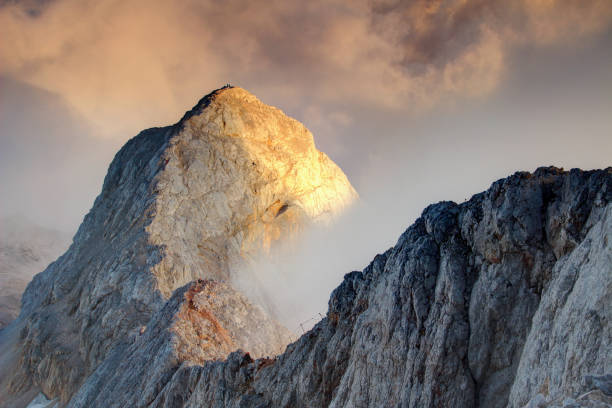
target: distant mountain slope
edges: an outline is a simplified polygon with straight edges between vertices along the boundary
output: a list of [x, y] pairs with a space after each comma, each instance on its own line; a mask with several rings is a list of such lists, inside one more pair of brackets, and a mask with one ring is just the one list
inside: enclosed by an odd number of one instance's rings
[[20, 309], [21, 295], [34, 275], [42, 271], [63, 252], [67, 249], [70, 241], [70, 236], [65, 233], [40, 227], [21, 217], [0, 218], [0, 329], [17, 317]]
[[[494, 183], [489, 190], [462, 204], [444, 202], [429, 206], [418, 220], [398, 239], [397, 245], [378, 257], [362, 272], [351, 272], [331, 295], [327, 317], [275, 359], [254, 361], [246, 352], [233, 352], [225, 362], [175, 365], [160, 384], [160, 371], [151, 366], [143, 389], [158, 390], [144, 399], [136, 399], [127, 387], [108, 387], [119, 378], [130, 378], [142, 388], [142, 378], [109, 368], [106, 362], [86, 381], [68, 407], [108, 406], [165, 407], [517, 407], [608, 407], [612, 405], [612, 170], [566, 172], [553, 168], [542, 168], [533, 173], [519, 173]], [[132, 362], [129, 352], [121, 357]]]

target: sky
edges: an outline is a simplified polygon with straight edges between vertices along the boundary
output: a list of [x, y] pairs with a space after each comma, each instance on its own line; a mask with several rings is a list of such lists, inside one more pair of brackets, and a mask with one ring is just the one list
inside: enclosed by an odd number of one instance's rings
[[360, 207], [332, 233], [326, 232], [327, 240], [346, 241], [346, 247], [320, 257], [335, 268], [328, 281], [337, 282], [339, 273], [362, 268], [374, 254], [393, 244], [401, 232], [432, 202], [448, 199], [460, 202], [487, 188], [494, 181], [520, 170], [532, 171], [542, 165], [588, 169], [612, 166], [612, 3], [608, 0], [342, 0], [314, 1], [181, 0], [0, 0], [0, 217], [19, 213], [44, 226], [73, 233], [101, 189], [103, 177], [115, 152], [142, 129], [173, 124], [205, 94], [228, 83], [245, 88], [265, 102], [300, 120], [313, 132], [317, 146], [340, 165], [362, 197]]

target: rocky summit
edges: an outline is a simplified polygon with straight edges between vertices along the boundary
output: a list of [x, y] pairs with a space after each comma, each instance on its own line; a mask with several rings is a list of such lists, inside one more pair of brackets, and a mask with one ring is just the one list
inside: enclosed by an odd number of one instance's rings
[[350, 272], [330, 296], [328, 313], [314, 328], [286, 347], [290, 334], [230, 283], [240, 264], [269, 251], [277, 243], [295, 236], [310, 222], [325, 222], [350, 204], [357, 196], [340, 170], [315, 148], [307, 129], [239, 88], [225, 88], [207, 96], [174, 127], [147, 130], [126, 144], [112, 163], [102, 191], [66, 253], [33, 280], [24, 293], [20, 317], [0, 333], [1, 406], [136, 407], [457, 407], [461, 408], [612, 407], [612, 168], [590, 171], [541, 168], [533, 173], [520, 172], [501, 180], [464, 203], [443, 202], [429, 206], [397, 242], [362, 271]]
[[[311, 133], [301, 124], [240, 88], [226, 87], [206, 96], [174, 126], [145, 130], [128, 142], [118, 153], [109, 167], [102, 191], [82, 223], [68, 251], [32, 280], [23, 294], [21, 316], [0, 334], [0, 406], [25, 406], [38, 392], [65, 405], [86, 381], [93, 379], [103, 367], [111, 367], [115, 375], [121, 370], [127, 378], [132, 378], [125, 365], [131, 362], [117, 360], [123, 351], [136, 347], [141, 352], [128, 354], [164, 371], [150, 393], [153, 397], [178, 363], [193, 364], [220, 358], [237, 349], [247, 350], [254, 356], [275, 355], [289, 342], [289, 333], [264, 311], [228, 285], [242, 265], [267, 252], [277, 242], [292, 239], [310, 223], [327, 223], [358, 198], [343, 172], [327, 156], [316, 149]], [[143, 383], [155, 375], [141, 370]], [[136, 398], [143, 403], [147, 397]], [[155, 363], [146, 359], [156, 357]]]

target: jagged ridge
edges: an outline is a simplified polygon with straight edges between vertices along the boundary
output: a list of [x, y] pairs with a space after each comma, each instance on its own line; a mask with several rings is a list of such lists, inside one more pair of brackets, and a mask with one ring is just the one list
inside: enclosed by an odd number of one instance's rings
[[[234, 352], [226, 361], [179, 367], [148, 407], [239, 407], [388, 406], [427, 407], [521, 407], [533, 397], [538, 404], [578, 395], [593, 386], [587, 374], [608, 374], [612, 366], [611, 340], [612, 250], [612, 169], [588, 171], [541, 168], [534, 173], [519, 173], [494, 183], [490, 189], [459, 205], [448, 201], [427, 207], [421, 216], [400, 238], [397, 245], [378, 257], [362, 272], [351, 272], [331, 296], [327, 316], [275, 360], [252, 360], [248, 353]], [[99, 393], [86, 382], [69, 407], [84, 407], [84, 396], [120, 406], [127, 396], [118, 392]], [[605, 406], [611, 399], [598, 391], [578, 399], [578, 406]]]

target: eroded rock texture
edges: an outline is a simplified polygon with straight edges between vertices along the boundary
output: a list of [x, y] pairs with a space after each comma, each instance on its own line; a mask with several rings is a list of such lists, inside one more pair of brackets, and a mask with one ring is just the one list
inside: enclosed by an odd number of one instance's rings
[[[101, 192], [79, 229], [69, 250], [30, 282], [23, 296], [21, 316], [0, 335], [0, 405], [22, 405], [40, 390], [48, 397], [66, 403], [98, 366], [121, 371], [113, 361], [161, 312], [178, 319], [171, 328], [157, 325], [165, 336], [150, 339], [158, 343], [164, 339], [169, 342], [144, 347], [171, 365], [188, 358], [198, 364], [208, 358], [220, 358], [236, 347], [252, 350], [256, 355], [276, 352], [286, 339], [285, 333], [260, 310], [241, 299], [240, 314], [231, 315], [215, 309], [215, 305], [227, 305], [232, 302], [216, 300], [203, 309], [215, 317], [211, 320], [198, 313], [199, 301], [194, 303], [195, 312], [188, 307], [177, 315], [169, 311], [173, 293], [190, 282], [202, 278], [229, 282], [240, 264], [268, 250], [274, 242], [292, 237], [311, 222], [325, 222], [340, 212], [356, 198], [356, 193], [342, 172], [327, 156], [316, 149], [310, 132], [302, 125], [276, 109], [263, 104], [245, 90], [225, 87], [205, 97], [174, 126], [145, 130], [122, 147], [111, 164]], [[199, 332], [196, 323], [217, 326], [220, 330]], [[257, 328], [234, 320], [255, 318]], [[205, 344], [217, 344], [204, 351], [200, 348]], [[153, 397], [158, 390], [154, 385], [149, 394]], [[252, 333], [254, 337], [245, 338], [244, 332]]]
[[[363, 272], [350, 272], [331, 296], [327, 317], [275, 359], [254, 360], [241, 351], [232, 353], [227, 360], [194, 365], [181, 365], [152, 401], [137, 402], [135, 406], [172, 407], [328, 407], [446, 407], [609, 406], [604, 374], [612, 372], [611, 328], [612, 308], [612, 169], [587, 172], [541, 168], [533, 174], [519, 173], [494, 183], [491, 188], [460, 205], [447, 201], [427, 207], [421, 217], [401, 236], [396, 246], [376, 258]], [[88, 379], [78, 395], [99, 395]], [[108, 401], [120, 401], [127, 397], [123, 392], [104, 393]], [[68, 406], [87, 407], [75, 398]]]

